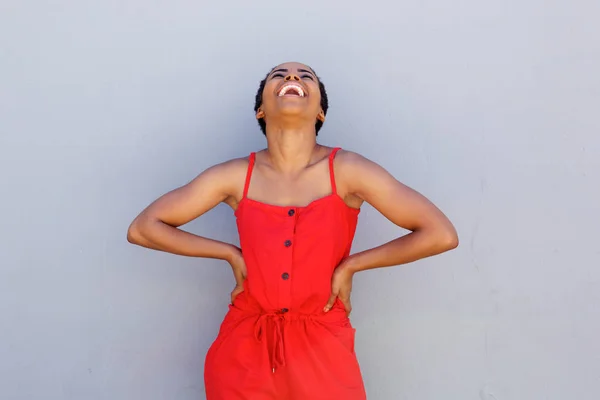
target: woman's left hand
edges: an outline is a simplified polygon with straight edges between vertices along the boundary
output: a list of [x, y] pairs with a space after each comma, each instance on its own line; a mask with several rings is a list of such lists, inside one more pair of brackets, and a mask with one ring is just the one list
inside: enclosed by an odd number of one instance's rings
[[335, 302], [338, 297], [343, 304], [348, 316], [352, 310], [350, 297], [352, 286], [352, 280], [354, 273], [348, 266], [346, 263], [342, 262], [335, 270], [332, 277], [332, 288], [331, 295], [328, 302], [324, 308], [325, 313], [326, 312], [330, 311]]

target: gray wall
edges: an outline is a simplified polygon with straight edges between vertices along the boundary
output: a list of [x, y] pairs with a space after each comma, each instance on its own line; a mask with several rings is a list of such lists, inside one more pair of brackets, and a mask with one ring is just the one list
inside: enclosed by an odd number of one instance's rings
[[[0, 229], [0, 400], [108, 399], [113, 400], [182, 400], [203, 399], [203, 359], [225, 312], [233, 279], [226, 263], [176, 257], [131, 246], [124, 238], [130, 220], [154, 198], [184, 183], [212, 164], [248, 153], [265, 145], [251, 111], [258, 82], [273, 65], [294, 59], [313, 65], [328, 86], [332, 106], [320, 142], [361, 152], [437, 203], [454, 220], [462, 241], [457, 251], [410, 265], [361, 273], [355, 280], [353, 322], [358, 329], [357, 349], [370, 399], [535, 400], [596, 399], [600, 378], [600, 247], [598, 243], [600, 220], [600, 50], [598, 1], [504, 1], [344, 2], [256, 2], [140, 1], [2, 1], [0, 8], [0, 169], [2, 223]], [[354, 250], [366, 249], [395, 237], [400, 231], [366, 205], [361, 216]], [[234, 219], [227, 206], [220, 207], [186, 227], [197, 233], [237, 242]]]

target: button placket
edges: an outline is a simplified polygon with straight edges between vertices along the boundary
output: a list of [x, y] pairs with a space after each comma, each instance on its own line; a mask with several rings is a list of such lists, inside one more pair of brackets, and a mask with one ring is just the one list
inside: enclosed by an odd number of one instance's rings
[[290, 208], [284, 211], [287, 219], [286, 224], [290, 229], [286, 229], [288, 236], [283, 238], [284, 253], [285, 255], [282, 260], [280, 275], [279, 304], [279, 308], [282, 313], [289, 312], [289, 308], [291, 303], [291, 285], [293, 269], [293, 250], [295, 229], [297, 218], [297, 210], [294, 208]]

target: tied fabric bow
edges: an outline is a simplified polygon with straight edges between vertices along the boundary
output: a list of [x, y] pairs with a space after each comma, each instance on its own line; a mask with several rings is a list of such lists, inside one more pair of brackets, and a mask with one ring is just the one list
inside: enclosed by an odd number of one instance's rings
[[273, 372], [279, 368], [285, 366], [285, 360], [283, 338], [283, 328], [284, 318], [282, 313], [278, 312], [271, 312], [269, 313], [261, 314], [255, 325], [254, 334], [257, 341], [262, 342], [266, 335], [271, 334], [271, 338], [266, 337], [271, 367]]

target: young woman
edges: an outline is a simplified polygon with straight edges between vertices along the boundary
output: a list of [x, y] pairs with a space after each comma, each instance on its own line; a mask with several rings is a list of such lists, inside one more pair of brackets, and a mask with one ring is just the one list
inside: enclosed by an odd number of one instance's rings
[[[333, 400], [357, 400], [366, 398], [360, 370], [354, 350], [354, 330], [348, 318], [351, 309], [350, 294], [354, 274], [370, 269], [403, 264], [447, 251], [458, 246], [457, 232], [444, 214], [423, 196], [399, 182], [380, 166], [356, 153], [318, 145], [317, 135], [325, 120], [328, 104], [325, 87], [311, 68], [301, 63], [285, 63], [273, 69], [261, 83], [256, 98], [255, 113], [267, 142], [267, 148], [244, 158], [231, 160], [207, 169], [188, 184], [162, 196], [142, 212], [129, 227], [128, 240], [141, 246], [186, 256], [222, 259], [231, 265], [236, 283], [231, 295], [231, 304], [215, 341], [207, 354], [205, 366], [205, 385], [208, 400]], [[412, 232], [373, 249], [350, 255], [360, 207], [366, 201], [398, 226]], [[241, 247], [188, 233], [177, 228], [206, 213], [222, 201], [235, 211]]]

